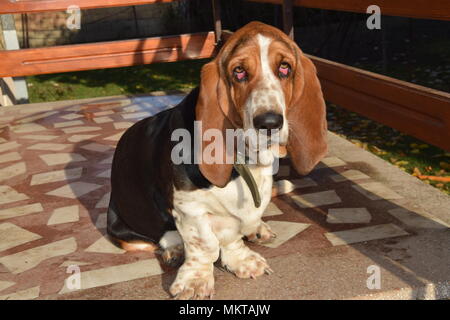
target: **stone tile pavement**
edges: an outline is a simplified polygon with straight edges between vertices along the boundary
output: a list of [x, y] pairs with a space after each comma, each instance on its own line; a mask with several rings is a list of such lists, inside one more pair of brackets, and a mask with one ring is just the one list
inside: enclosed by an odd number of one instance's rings
[[[149, 253], [127, 253], [111, 244], [105, 235], [107, 209], [110, 188], [109, 184], [110, 168], [115, 145], [125, 129], [140, 119], [156, 113], [181, 101], [181, 94], [137, 97], [117, 97], [0, 108], [0, 299], [167, 299], [169, 295], [167, 290], [177, 271], [161, 265], [156, 257]], [[216, 290], [218, 299], [270, 299], [417, 298], [449, 298], [450, 260], [450, 201], [449, 197], [330, 133], [330, 153], [307, 177], [301, 177], [290, 167], [289, 159], [282, 159], [279, 172], [275, 178], [276, 193], [263, 218], [279, 234], [275, 242], [264, 245], [248, 244], [267, 258], [275, 271], [274, 275], [261, 277], [257, 280], [242, 280], [216, 269]], [[381, 289], [368, 289], [368, 267], [374, 265], [381, 270]], [[73, 290], [64, 282], [70, 275], [72, 264], [81, 269], [81, 290]]]

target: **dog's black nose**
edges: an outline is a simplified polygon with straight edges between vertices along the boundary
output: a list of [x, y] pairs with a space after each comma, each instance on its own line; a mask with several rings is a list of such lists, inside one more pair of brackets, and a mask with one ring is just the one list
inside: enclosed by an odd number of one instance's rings
[[253, 124], [255, 129], [265, 129], [269, 130], [274, 129], [280, 129], [283, 125], [283, 116], [280, 114], [272, 112], [266, 112], [268, 113], [264, 113], [257, 116], [253, 119]]

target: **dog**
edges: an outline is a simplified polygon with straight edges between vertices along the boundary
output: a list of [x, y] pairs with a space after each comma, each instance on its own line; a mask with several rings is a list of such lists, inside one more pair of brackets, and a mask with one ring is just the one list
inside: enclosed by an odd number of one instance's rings
[[[246, 246], [244, 239], [257, 242], [271, 241], [275, 235], [261, 217], [271, 198], [273, 178], [267, 171], [276, 159], [271, 152], [265, 152], [265, 160], [246, 165], [259, 195], [259, 202], [254, 201], [255, 191], [234, 164], [226, 161], [174, 163], [171, 158], [174, 147], [173, 132], [178, 129], [186, 130], [195, 137], [195, 121], [201, 121], [201, 135], [211, 129], [223, 133], [228, 129], [278, 130], [277, 140], [270, 142], [281, 150], [286, 149], [295, 171], [303, 175], [308, 174], [327, 152], [327, 128], [325, 103], [313, 63], [289, 37], [274, 27], [258, 22], [251, 22], [231, 35], [213, 60], [202, 67], [200, 86], [192, 91], [177, 106], [136, 123], [125, 132], [118, 143], [113, 160], [111, 178], [112, 191], [107, 216], [107, 232], [124, 250], [160, 250], [165, 261], [170, 264], [182, 263], [169, 292], [178, 299], [211, 298], [214, 293], [213, 264], [220, 258], [222, 266], [240, 278], [253, 278], [273, 272], [263, 257]], [[182, 155], [192, 160], [198, 153], [198, 148], [193, 147]], [[204, 149], [212, 146], [213, 140], [203, 139], [197, 143]], [[230, 155], [223, 151], [223, 158]]]

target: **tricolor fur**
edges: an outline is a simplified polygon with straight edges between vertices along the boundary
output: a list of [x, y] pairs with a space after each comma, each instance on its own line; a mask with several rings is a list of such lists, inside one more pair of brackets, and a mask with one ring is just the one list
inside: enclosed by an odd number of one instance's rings
[[[214, 292], [213, 263], [220, 258], [222, 265], [240, 278], [257, 277], [272, 271], [263, 257], [246, 246], [243, 239], [262, 242], [271, 240], [275, 235], [261, 219], [262, 214], [270, 201], [272, 186], [271, 166], [274, 159], [272, 152], [265, 151], [263, 162], [249, 166], [261, 196], [261, 207], [255, 208], [249, 187], [234, 169], [232, 164], [174, 164], [169, 156], [176, 142], [171, 141], [171, 133], [180, 127], [193, 133], [195, 120], [202, 121], [202, 129], [255, 129], [257, 116], [278, 115], [280, 135], [276, 144], [287, 147], [294, 168], [301, 174], [307, 174], [326, 152], [326, 133], [325, 106], [320, 87], [313, 64], [289, 38], [277, 29], [255, 21], [235, 32], [225, 44], [215, 59], [203, 67], [200, 87], [192, 91], [178, 106], [138, 122], [123, 135], [117, 147], [113, 161], [111, 202], [108, 212], [108, 231], [111, 237], [128, 250], [152, 248], [151, 243], [160, 245], [169, 259], [180, 258], [184, 246], [184, 261], [170, 289], [171, 294], [179, 298], [203, 298], [212, 296]], [[200, 141], [205, 146], [212, 142]]]

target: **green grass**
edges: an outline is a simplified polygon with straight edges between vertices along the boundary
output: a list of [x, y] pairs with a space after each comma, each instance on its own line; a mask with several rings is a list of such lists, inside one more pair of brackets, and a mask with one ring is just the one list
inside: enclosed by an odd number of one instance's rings
[[[154, 91], [166, 91], [192, 88], [198, 85], [201, 66], [209, 60], [167, 63], [121, 68], [36, 76], [28, 78], [30, 98], [31, 102], [39, 102], [76, 99], [116, 95], [127, 95], [148, 93]], [[354, 113], [334, 105], [330, 104], [328, 108], [329, 129], [342, 136], [359, 146], [396, 165], [405, 171], [413, 175], [444, 176], [450, 176], [450, 154], [440, 149]], [[437, 77], [433, 67], [416, 70], [411, 75], [411, 65], [399, 63], [396, 69], [391, 69], [388, 75], [423, 84], [429, 84], [437, 89], [444, 89], [445, 84], [435, 80], [449, 80], [450, 73], [448, 67], [438, 69]], [[450, 183], [422, 180], [446, 193], [450, 195]], [[379, 71], [377, 67], [367, 68], [375, 71]]]
[[31, 103], [78, 99], [117, 95], [124, 95], [141, 94], [156, 91], [164, 91], [186, 89], [192, 88], [198, 85], [201, 66], [209, 60], [194, 60], [169, 63], [163, 63], [132, 67], [109, 69], [87, 71], [35, 76], [27, 77], [30, 99]]

